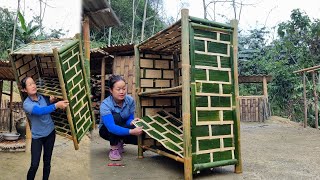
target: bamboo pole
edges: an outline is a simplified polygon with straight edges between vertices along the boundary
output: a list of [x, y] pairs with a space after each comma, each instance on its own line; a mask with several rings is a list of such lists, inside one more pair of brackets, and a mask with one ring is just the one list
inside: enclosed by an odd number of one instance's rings
[[237, 20], [233, 20], [232, 19], [231, 24], [234, 29], [233, 36], [233, 60], [234, 80], [235, 97], [236, 105], [236, 120], [235, 125], [237, 126], [236, 128], [235, 139], [236, 157], [237, 155], [238, 162], [235, 166], [235, 172], [238, 173], [242, 173], [242, 166], [241, 149], [240, 130], [240, 116], [239, 97], [239, 91], [238, 72], [238, 22]]
[[[174, 72], [174, 81], [173, 83], [174, 87], [179, 86], [179, 69], [178, 65], [179, 55], [176, 53], [174, 53], [173, 56], [173, 62], [174, 68], [173, 66]], [[181, 96], [175, 98], [176, 111], [176, 113], [180, 118], [180, 103], [179, 101], [180, 97]]]
[[9, 123], [10, 121], [9, 130], [11, 133], [12, 131], [13, 115], [12, 110], [13, 106], [12, 108], [13, 102], [12, 103], [13, 99], [13, 81], [10, 81], [10, 108], [9, 106], [10, 112], [10, 118]]
[[[92, 128], [95, 129], [95, 116], [92, 107], [91, 95], [91, 91], [89, 85], [90, 82], [88, 78], [90, 78], [90, 68], [87, 68], [84, 64], [83, 54], [82, 49], [82, 44], [80, 34], [76, 34], [76, 37], [79, 41], [79, 48], [80, 64], [82, 68], [84, 75], [83, 73], [84, 78], [85, 86], [87, 94], [88, 101], [90, 110], [90, 114], [92, 118]], [[90, 55], [90, 49], [89, 51], [89, 57]], [[88, 63], [88, 66], [90, 66], [90, 63]]]
[[315, 66], [303, 69], [296, 71], [292, 72], [295, 73], [299, 73], [308, 71], [315, 70], [320, 68], [320, 65], [316, 65], [318, 66]]
[[[66, 92], [65, 84], [63, 79], [63, 75], [61, 69], [60, 61], [59, 58], [58, 49], [56, 48], [53, 49], [53, 53], [55, 60], [56, 64], [56, 68], [60, 84], [60, 85], [62, 92], [63, 98], [64, 100], [68, 100], [70, 103], [70, 100], [67, 95]], [[67, 119], [70, 126], [70, 127], [72, 138], [74, 145], [75, 149], [78, 150], [79, 148], [78, 141], [76, 137], [75, 129], [73, 123], [71, 114], [70, 105], [68, 105], [66, 109], [67, 111]]]
[[176, 91], [178, 92], [182, 90], [184, 88], [181, 86], [175, 86], [177, 87], [167, 88], [166, 88], [155, 90], [144, 92], [140, 92], [139, 95], [142, 96], [146, 96], [153, 95], [159, 93], [165, 93], [176, 92]]
[[103, 57], [102, 61], [101, 70], [101, 102], [104, 100], [105, 96], [105, 65], [106, 57]]
[[84, 17], [83, 26], [83, 37], [84, 43], [85, 59], [89, 61], [90, 61], [90, 31], [89, 18], [86, 14]]
[[306, 72], [303, 72], [303, 87], [304, 103], [304, 128], [308, 127], [307, 126], [307, 107], [306, 92]]
[[[3, 88], [3, 80], [0, 80], [0, 109], [1, 107], [2, 100]], [[1, 116], [1, 110], [0, 112], [0, 118]]]
[[183, 143], [184, 151], [184, 178], [187, 180], [192, 179], [192, 160], [191, 137], [191, 125], [190, 120], [191, 122], [190, 109], [190, 74], [189, 39], [189, 10], [187, 9], [182, 9], [181, 12], [181, 36], [182, 38], [181, 43], [182, 49], [181, 47], [182, 59], [182, 111], [183, 131], [183, 135], [184, 145]]
[[143, 149], [146, 149], [156, 153], [170, 158], [182, 163], [184, 163], [184, 159], [178, 156], [173, 155], [163, 151], [156, 149], [151, 148], [147, 146], [142, 146]]
[[316, 82], [315, 73], [313, 70], [312, 74], [313, 84], [314, 98], [315, 114], [315, 128], [318, 129], [319, 122], [318, 121], [318, 98], [317, 93]]
[[[136, 117], [142, 118], [142, 111], [141, 102], [139, 94], [141, 92], [140, 81], [140, 53], [137, 45], [134, 46], [135, 58], [135, 70], [136, 68], [135, 75], [136, 80], [135, 83], [136, 91], [135, 95], [136, 107]], [[143, 150], [142, 148], [143, 144], [142, 135], [139, 135], [138, 138], [138, 158], [143, 158]]]
[[267, 80], [265, 76], [263, 78], [263, 94], [265, 98], [267, 101], [268, 103], [268, 97], [267, 84]]

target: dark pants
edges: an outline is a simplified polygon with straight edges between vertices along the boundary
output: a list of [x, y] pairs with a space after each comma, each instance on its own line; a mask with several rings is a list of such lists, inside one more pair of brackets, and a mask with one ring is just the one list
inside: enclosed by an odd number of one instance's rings
[[[110, 141], [110, 145], [112, 146], [116, 146], [120, 140], [127, 144], [132, 144], [137, 145], [137, 136], [131, 135], [123, 136], [119, 136], [109, 132], [105, 125], [102, 125], [102, 126], [99, 131], [99, 135], [104, 139]], [[127, 127], [126, 124], [126, 120], [125, 120], [121, 117], [119, 113], [112, 113], [113, 116], [115, 124], [119, 126], [131, 129], [135, 128], [133, 127]]]
[[50, 172], [51, 166], [51, 160], [55, 139], [56, 135], [54, 129], [48, 136], [37, 139], [32, 139], [31, 148], [31, 165], [27, 175], [27, 180], [34, 180], [39, 165], [42, 149], [43, 146], [43, 153], [44, 151], [43, 158], [43, 180], [48, 180]]

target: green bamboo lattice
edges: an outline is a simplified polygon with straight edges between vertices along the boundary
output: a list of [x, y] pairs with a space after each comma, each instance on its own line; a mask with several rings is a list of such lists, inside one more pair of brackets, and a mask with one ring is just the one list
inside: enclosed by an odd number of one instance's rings
[[140, 117], [140, 121], [134, 123], [135, 126], [143, 127], [143, 131], [147, 133], [150, 136], [155, 139], [159, 142], [165, 147], [175, 153], [181, 157], [183, 157], [183, 137], [182, 122], [169, 113], [165, 111], [159, 111], [156, 115], [152, 116], [145, 116], [141, 118]]
[[235, 108], [233, 88], [231, 56], [231, 34], [227, 32], [217, 31], [206, 31], [198, 29], [194, 29], [194, 35], [193, 39], [194, 45], [193, 63], [194, 63], [192, 76], [194, 80], [192, 93], [194, 97], [195, 105], [194, 118], [195, 116], [194, 127], [192, 130], [193, 137], [192, 141], [193, 147], [193, 160], [195, 164], [207, 163], [233, 159], [235, 159], [234, 132], [234, 114]]
[[77, 140], [80, 141], [85, 134], [92, 126], [91, 112], [91, 108], [89, 103], [90, 99], [88, 97], [85, 82], [85, 77], [81, 63], [80, 57], [79, 48], [78, 44], [75, 45], [65, 52], [59, 54], [60, 60], [61, 70], [64, 77], [63, 78], [66, 86], [66, 90], [69, 102], [70, 108], [73, 124], [75, 131]]

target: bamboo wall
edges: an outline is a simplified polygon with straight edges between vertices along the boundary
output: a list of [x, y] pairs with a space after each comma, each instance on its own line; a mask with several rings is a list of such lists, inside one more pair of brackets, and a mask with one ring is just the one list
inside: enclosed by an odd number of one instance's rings
[[116, 56], [114, 57], [113, 68], [113, 74], [119, 75], [123, 77], [126, 81], [127, 85], [127, 94], [133, 97], [134, 99], [135, 95], [135, 79], [134, 75], [135, 73], [134, 56]]
[[[166, 88], [175, 87], [174, 74], [174, 69], [173, 56], [169, 56], [150, 54], [142, 54], [140, 61], [140, 69], [141, 77], [140, 81], [141, 85], [141, 91], [144, 92]], [[143, 98], [142, 96], [141, 100], [142, 112], [142, 116], [153, 114], [161, 110], [165, 110], [177, 114], [181, 113], [176, 108], [178, 104], [176, 98], [168, 97], [157, 97], [151, 98], [153, 97]]]
[[[10, 127], [10, 101], [8, 100], [3, 100], [0, 104], [0, 132], [8, 132]], [[15, 120], [26, 116], [23, 110], [21, 102], [13, 102], [13, 108], [12, 115], [13, 119], [12, 126], [12, 130], [13, 132], [16, 131], [15, 126]]]
[[240, 99], [240, 117], [241, 121], [258, 122], [263, 122], [271, 116], [270, 111], [269, 104], [264, 96], [241, 96]]

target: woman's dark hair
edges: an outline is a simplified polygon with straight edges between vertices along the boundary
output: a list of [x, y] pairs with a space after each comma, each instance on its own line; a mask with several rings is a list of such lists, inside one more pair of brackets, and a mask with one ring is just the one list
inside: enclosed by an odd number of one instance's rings
[[25, 89], [26, 87], [26, 82], [28, 78], [32, 78], [30, 77], [26, 76], [28, 77], [24, 77], [21, 81], [21, 85], [22, 89]]
[[109, 76], [109, 88], [112, 89], [113, 89], [115, 83], [119, 81], [122, 81], [127, 82], [119, 75], [113, 75]]

